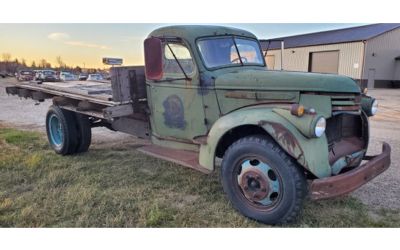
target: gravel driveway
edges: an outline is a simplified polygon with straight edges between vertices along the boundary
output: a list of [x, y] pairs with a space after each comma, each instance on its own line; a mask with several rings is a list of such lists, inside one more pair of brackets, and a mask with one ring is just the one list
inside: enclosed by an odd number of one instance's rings
[[[377, 90], [370, 90], [369, 94], [376, 97], [379, 102], [379, 110], [377, 115], [371, 119], [371, 136], [368, 154], [377, 154], [381, 152], [381, 147], [382, 141], [388, 142], [392, 148], [392, 162], [391, 167], [387, 171], [359, 189], [350, 195], [356, 197], [371, 208], [381, 208], [400, 209], [400, 122], [400, 89], [379, 89]], [[6, 124], [10, 124], [15, 127], [24, 129], [37, 130], [45, 132], [45, 125], [44, 120], [48, 107], [51, 105], [51, 101], [46, 101], [38, 105], [34, 105], [34, 101], [22, 99], [14, 96], [7, 96], [5, 92], [5, 81], [10, 81], [10, 79], [0, 79], [0, 123]], [[93, 145], [112, 148], [115, 145], [125, 144], [130, 145], [144, 143], [132, 136], [118, 132], [114, 132], [104, 128], [93, 128]]]

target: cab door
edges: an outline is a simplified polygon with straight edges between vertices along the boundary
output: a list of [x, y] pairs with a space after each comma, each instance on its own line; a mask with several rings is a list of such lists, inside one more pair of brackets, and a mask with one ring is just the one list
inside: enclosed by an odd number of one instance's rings
[[206, 134], [207, 132], [203, 101], [200, 93], [198, 71], [196, 65], [188, 48], [183, 41], [175, 40], [163, 40], [161, 44], [162, 60], [162, 77], [158, 80], [147, 80], [147, 90], [151, 112], [150, 118], [153, 135], [157, 137], [168, 139], [174, 138], [191, 141], [194, 137]]

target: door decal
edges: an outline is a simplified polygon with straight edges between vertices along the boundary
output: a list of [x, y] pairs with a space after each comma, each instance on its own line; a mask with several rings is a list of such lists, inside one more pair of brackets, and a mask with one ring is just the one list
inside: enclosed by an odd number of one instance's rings
[[164, 121], [167, 126], [172, 128], [176, 128], [184, 130], [186, 126], [186, 122], [184, 118], [184, 106], [182, 100], [176, 95], [172, 95], [165, 99], [163, 103], [164, 111], [163, 115], [164, 117]]

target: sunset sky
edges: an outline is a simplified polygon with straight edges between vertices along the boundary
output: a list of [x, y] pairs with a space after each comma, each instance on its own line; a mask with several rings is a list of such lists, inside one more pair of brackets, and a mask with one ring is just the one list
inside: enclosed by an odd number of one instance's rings
[[[10, 53], [13, 59], [18, 58], [20, 61], [23, 57], [29, 66], [34, 59], [38, 63], [40, 59], [44, 58], [53, 65], [56, 65], [56, 57], [59, 55], [68, 66], [93, 67], [100, 68], [104, 67], [101, 60], [104, 57], [119, 57], [124, 59], [124, 65], [143, 65], [143, 40], [153, 29], [172, 24], [0, 24], [0, 54], [6, 53]], [[359, 24], [219, 24], [217, 25], [231, 26], [248, 30], [252, 32], [261, 39], [265, 39], [283, 36], [355, 26], [361, 25]]]

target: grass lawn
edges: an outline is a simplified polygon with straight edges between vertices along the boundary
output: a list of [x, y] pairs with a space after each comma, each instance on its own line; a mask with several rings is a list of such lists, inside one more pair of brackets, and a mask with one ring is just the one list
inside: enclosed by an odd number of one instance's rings
[[[263, 227], [267, 226], [248, 219], [234, 210], [224, 195], [219, 179], [219, 170], [209, 176], [160, 160], [149, 157], [129, 147], [103, 148], [93, 145], [88, 153], [65, 157], [55, 154], [48, 145], [45, 136], [36, 132], [30, 132], [0, 127], [0, 227]], [[371, 210], [354, 198], [346, 197], [331, 200], [316, 202], [306, 201], [304, 211], [296, 224], [288, 226], [293, 227], [400, 227], [400, 211]]]

